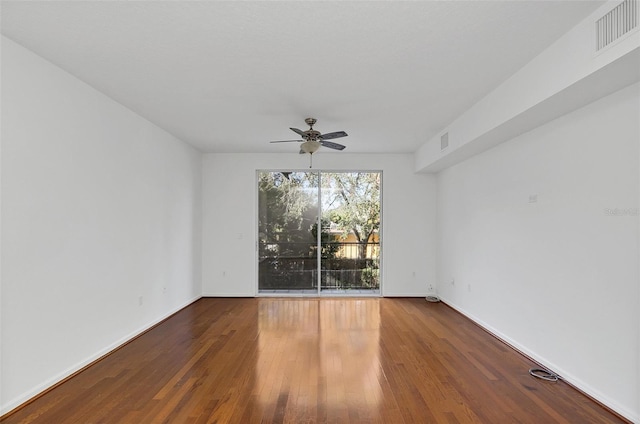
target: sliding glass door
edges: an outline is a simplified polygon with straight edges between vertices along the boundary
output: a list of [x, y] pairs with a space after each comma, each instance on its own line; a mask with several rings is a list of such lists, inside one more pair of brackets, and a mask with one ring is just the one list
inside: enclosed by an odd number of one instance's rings
[[380, 292], [380, 224], [381, 220], [380, 195], [380, 172], [328, 172], [321, 174], [322, 219], [323, 229], [321, 240], [321, 290], [334, 293], [351, 292], [356, 293], [370, 291]]
[[317, 225], [319, 208], [318, 175], [314, 173], [302, 172], [259, 172], [258, 177], [258, 220], [259, 292], [292, 292], [317, 294], [318, 283], [318, 261], [317, 252], [318, 244], [314, 229]]
[[259, 171], [258, 176], [258, 292], [262, 294], [380, 294], [380, 237], [381, 217], [380, 196], [381, 176], [380, 172], [307, 172]]

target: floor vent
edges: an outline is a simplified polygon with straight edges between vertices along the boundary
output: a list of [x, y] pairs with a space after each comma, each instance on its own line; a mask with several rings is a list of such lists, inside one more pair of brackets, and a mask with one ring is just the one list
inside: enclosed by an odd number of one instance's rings
[[596, 38], [596, 51], [599, 51], [629, 32], [638, 26], [638, 0], [625, 0], [595, 22]]
[[441, 135], [441, 150], [443, 150], [447, 148], [449, 144], [449, 141], [448, 132]]

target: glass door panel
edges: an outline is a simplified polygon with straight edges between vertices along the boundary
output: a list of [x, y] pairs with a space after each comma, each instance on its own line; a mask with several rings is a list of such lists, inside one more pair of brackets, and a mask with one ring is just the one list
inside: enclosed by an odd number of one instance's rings
[[258, 276], [258, 288], [260, 293], [304, 293], [317, 294], [318, 286], [318, 275], [317, 226], [319, 206], [318, 174], [307, 172], [275, 172], [265, 171], [258, 174], [258, 259], [259, 263]]
[[372, 293], [380, 293], [380, 233], [381, 215], [380, 194], [381, 174], [377, 172], [337, 172], [333, 173], [321, 172], [322, 200], [321, 269], [321, 293], [349, 293], [353, 294]]

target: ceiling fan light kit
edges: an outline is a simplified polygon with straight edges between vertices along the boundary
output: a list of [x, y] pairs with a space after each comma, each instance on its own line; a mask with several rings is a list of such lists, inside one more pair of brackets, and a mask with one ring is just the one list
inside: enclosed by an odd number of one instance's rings
[[302, 152], [305, 153], [313, 154], [314, 153], [321, 147], [321, 143], [318, 141], [314, 141], [310, 140], [302, 143], [300, 147]]
[[300, 149], [300, 153], [303, 154], [308, 153], [310, 156], [310, 168], [312, 165], [312, 155], [321, 147], [325, 147], [336, 150], [343, 150], [347, 147], [341, 144], [328, 141], [327, 140], [344, 137], [348, 135], [345, 131], [340, 131], [323, 134], [318, 131], [313, 129], [313, 125], [318, 121], [314, 118], [308, 118], [304, 120], [310, 128], [306, 132], [296, 128], [289, 128], [303, 138], [300, 140], [293, 140], [271, 141], [271, 143], [294, 142], [301, 142]]

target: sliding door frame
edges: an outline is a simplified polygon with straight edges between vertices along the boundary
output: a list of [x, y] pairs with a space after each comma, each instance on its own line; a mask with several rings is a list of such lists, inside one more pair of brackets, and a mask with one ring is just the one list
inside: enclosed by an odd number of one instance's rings
[[[254, 219], [254, 239], [255, 293], [255, 297], [383, 297], [384, 265], [384, 255], [383, 250], [384, 237], [383, 232], [384, 222], [383, 183], [384, 175], [382, 170], [359, 169], [342, 169], [336, 170], [332, 169], [286, 168], [277, 168], [275, 169], [256, 169], [254, 181], [255, 198]], [[318, 280], [316, 293], [270, 293], [260, 292], [259, 283], [260, 279], [259, 268], [260, 257], [259, 220], [260, 194], [259, 183], [260, 173], [291, 172], [317, 173], [319, 178], [317, 222], [318, 227], [317, 248], [317, 270]], [[321, 286], [321, 249], [322, 245], [320, 234], [322, 215], [322, 186], [321, 181], [323, 173], [376, 173], [380, 175], [379, 199], [380, 205], [379, 250], [378, 254], [379, 280], [379, 287], [377, 291], [357, 293], [339, 293], [323, 292]]]

